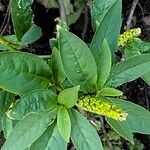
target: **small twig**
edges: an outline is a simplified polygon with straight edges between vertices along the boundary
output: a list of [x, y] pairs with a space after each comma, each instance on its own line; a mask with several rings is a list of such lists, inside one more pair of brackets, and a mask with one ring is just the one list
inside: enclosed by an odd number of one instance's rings
[[85, 6], [84, 17], [84, 26], [81, 36], [82, 34], [82, 39], [84, 39], [87, 31], [88, 25], [88, 6]]
[[[5, 33], [5, 29], [6, 29], [10, 19], [10, 10], [11, 4], [11, 0], [10, 0], [8, 6], [6, 13], [6, 15], [0, 29], [0, 35], [3, 35], [4, 31]], [[5, 25], [5, 23], [6, 23], [6, 24]]]
[[7, 16], [8, 16], [7, 19], [6, 24], [1, 32], [0, 36], [1, 35], [3, 35], [3, 34], [7, 28], [9, 24], [10, 16], [10, 11]]
[[66, 23], [67, 23], [66, 13], [65, 9], [64, 0], [58, 0], [58, 2], [60, 14], [61, 19]]
[[133, 18], [133, 15], [135, 11], [137, 5], [139, 1], [140, 0], [134, 0], [132, 4], [132, 7], [131, 7], [129, 15], [127, 20], [125, 29], [129, 29], [131, 27], [131, 23]]
[[104, 126], [104, 119], [101, 115], [100, 118], [100, 119], [102, 127], [103, 133], [108, 145], [110, 150], [114, 150], [114, 148], [112, 144], [109, 140], [108, 135], [107, 137], [107, 133]]
[[147, 94], [147, 85], [145, 85], [145, 89], [144, 90], [145, 94], [146, 106], [148, 110], [150, 110], [150, 106], [149, 101]]
[[142, 15], [143, 18], [144, 16], [144, 12], [142, 7], [139, 2], [138, 5], [140, 7]]

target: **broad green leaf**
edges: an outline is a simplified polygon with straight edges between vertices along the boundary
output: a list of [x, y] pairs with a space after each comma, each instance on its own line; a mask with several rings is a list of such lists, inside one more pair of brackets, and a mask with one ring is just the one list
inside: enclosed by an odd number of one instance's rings
[[136, 56], [135, 56], [124, 61], [119, 63], [115, 66], [112, 68], [111, 73], [108, 80], [108, 84], [112, 86], [116, 86], [115, 87], [127, 82], [133, 81], [134, 80], [141, 76], [150, 71], [150, 54], [144, 54]]
[[57, 127], [59, 132], [63, 138], [66, 142], [69, 142], [71, 129], [71, 123], [69, 115], [67, 109], [64, 107], [60, 106], [58, 111], [57, 118]]
[[0, 87], [5, 90], [8, 91], [12, 92], [12, 93], [21, 95], [36, 89], [39, 89], [47, 87], [50, 81], [51, 77], [51, 70], [44, 60], [35, 55], [27, 53], [19, 52], [15, 52], [11, 53], [0, 53]]
[[108, 87], [104, 88], [106, 87], [102, 88], [99, 92], [101, 96], [113, 96], [111, 97], [116, 96], [122, 96], [123, 94], [123, 92], [119, 90], [112, 88], [106, 88]]
[[97, 88], [100, 89], [103, 87], [106, 82], [111, 70], [111, 52], [108, 44], [106, 40], [104, 40], [101, 48], [100, 51], [98, 59], [96, 63], [97, 63], [97, 70], [98, 74], [97, 83]]
[[103, 147], [100, 140], [99, 136], [96, 131], [94, 127], [90, 124], [86, 118], [85, 118], [79, 113], [75, 110], [72, 109], [69, 114], [70, 116], [72, 126], [71, 133], [71, 138], [73, 143], [77, 149], [78, 150], [103, 150]]
[[110, 99], [114, 104], [119, 106], [123, 108], [128, 114], [127, 121], [130, 127], [131, 131], [137, 133], [150, 134], [150, 112], [142, 107], [136, 104], [123, 100], [114, 99]]
[[55, 127], [55, 123], [54, 123], [47, 128], [47, 129], [35, 143], [34, 142], [30, 149], [31, 150], [66, 150], [67, 148], [67, 144], [61, 136], [59, 132], [58, 133], [58, 129]]
[[32, 25], [32, 20], [33, 16], [32, 12], [31, 7], [33, 0], [12, 0], [11, 7], [12, 5], [11, 11], [12, 9], [12, 18], [13, 24], [15, 31], [17, 37], [20, 42], [22, 37], [31, 27]]
[[66, 78], [66, 77], [62, 64], [60, 53], [56, 47], [54, 47], [52, 53], [52, 68], [53, 78], [56, 84], [59, 85], [63, 83], [63, 82]]
[[104, 0], [94, 0], [92, 5], [91, 10], [92, 23], [95, 30], [96, 30], [101, 23], [105, 16], [114, 4], [116, 1], [117, 0], [106, 0], [108, 1]]
[[4, 144], [2, 148], [2, 150], [10, 150], [8, 149], [14, 150], [18, 149], [19, 150], [23, 150], [29, 148], [43, 133], [52, 122], [56, 116], [56, 114], [57, 112], [55, 108], [54, 110], [42, 112], [36, 113], [38, 114], [33, 113], [29, 115], [22, 120], [15, 126], [13, 130]]
[[42, 35], [42, 33], [41, 28], [37, 26], [35, 25], [36, 24], [32, 25], [30, 29], [25, 33], [21, 39], [21, 43], [24, 45], [30, 44], [34, 42], [39, 39]]
[[23, 117], [32, 112], [37, 112], [43, 110], [48, 110], [56, 108], [57, 100], [57, 95], [51, 91], [49, 90], [37, 90], [26, 94], [27, 95], [22, 96], [18, 101], [13, 107], [9, 113], [10, 114], [8, 114], [10, 118], [18, 120], [21, 120]]
[[116, 0], [115, 2], [106, 14], [101, 23], [96, 31], [96, 32], [93, 38], [91, 45], [91, 50], [94, 56], [95, 60], [97, 60], [103, 43], [103, 40], [106, 39], [109, 45], [112, 52], [114, 52], [117, 48], [118, 42], [118, 38], [120, 33], [121, 21], [121, 14], [122, 0]]
[[1, 121], [5, 114], [9, 109], [9, 108], [13, 102], [14, 100], [14, 95], [6, 91], [4, 91], [0, 89], [0, 124], [1, 122]]
[[133, 144], [134, 144], [133, 135], [129, 125], [127, 121], [120, 121], [114, 120], [110, 118], [108, 118], [106, 119], [109, 125], [119, 134], [127, 140]]
[[66, 31], [60, 27], [58, 29], [59, 34], [58, 36], [60, 49], [60, 53], [62, 61], [62, 64], [67, 77], [75, 86], [78, 85], [80, 85], [80, 90], [86, 92], [92, 91], [95, 86], [97, 77], [97, 73], [96, 64], [93, 56], [88, 47], [83, 41], [73, 34], [69, 32]]
[[65, 107], [69, 108], [73, 107], [76, 103], [78, 99], [78, 96], [79, 86], [77, 86], [70, 88], [66, 89], [61, 92], [60, 93], [58, 96], [58, 101], [59, 103], [64, 105]]

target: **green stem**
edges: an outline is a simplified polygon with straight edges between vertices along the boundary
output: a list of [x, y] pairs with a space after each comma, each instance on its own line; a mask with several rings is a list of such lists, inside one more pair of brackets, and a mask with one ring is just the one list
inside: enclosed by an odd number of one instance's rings
[[17, 51], [17, 49], [13, 47], [13, 44], [5, 39], [4, 37], [0, 36], [0, 44], [4, 45], [7, 49], [11, 52]]

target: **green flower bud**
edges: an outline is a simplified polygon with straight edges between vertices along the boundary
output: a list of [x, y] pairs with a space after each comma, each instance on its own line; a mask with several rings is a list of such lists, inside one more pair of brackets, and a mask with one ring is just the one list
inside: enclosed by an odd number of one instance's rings
[[124, 111], [123, 110], [121, 107], [115, 106], [112, 102], [107, 99], [103, 97], [102, 97], [87, 96], [83, 98], [78, 100], [77, 102], [77, 106], [83, 109], [84, 110], [100, 115], [103, 115], [111, 118], [117, 120], [121, 121], [126, 120], [128, 114]]

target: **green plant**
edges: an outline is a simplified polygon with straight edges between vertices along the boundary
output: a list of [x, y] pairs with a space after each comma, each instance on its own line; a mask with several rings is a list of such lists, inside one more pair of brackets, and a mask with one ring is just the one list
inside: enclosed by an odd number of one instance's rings
[[[128, 59], [132, 57], [140, 55], [139, 56], [140, 58], [141, 54], [149, 54], [150, 52], [150, 43], [148, 42], [143, 41], [139, 38], [136, 36], [140, 35], [141, 32], [139, 28], [135, 29], [131, 29], [128, 31], [124, 32], [121, 36], [119, 43], [119, 47], [125, 59]], [[150, 72], [147, 72], [147, 73], [142, 76], [141, 76], [144, 81], [149, 85], [150, 85]]]
[[[150, 71], [150, 54], [142, 54], [119, 63], [112, 68], [112, 60], [113, 52], [117, 49], [121, 23], [121, 0], [115, 0], [111, 3], [101, 0], [104, 5], [99, 5], [99, 1], [95, 0], [95, 2], [91, 7], [91, 12], [96, 11], [98, 17], [94, 17], [95, 13], [91, 13], [93, 24], [97, 30], [96, 31], [90, 46], [90, 48], [82, 40], [59, 25], [57, 25], [57, 38], [51, 40], [52, 56], [48, 63], [38, 56], [32, 54], [18, 51], [19, 49], [27, 44], [31, 43], [41, 36], [41, 30], [33, 24], [31, 7], [32, 1], [13, 0], [12, 3], [12, 16], [15, 33], [15, 41], [8, 39], [11, 37], [0, 37], [0, 42], [4, 51], [0, 53], [0, 103], [1, 127], [4, 133], [6, 140], [1, 150], [24, 150], [28, 149], [35, 150], [53, 149], [60, 150], [66, 150], [70, 138], [77, 150], [102, 150], [103, 148], [98, 134], [94, 128], [84, 116], [78, 110], [85, 110], [100, 115], [104, 115], [107, 121], [114, 130], [120, 135], [129, 141], [133, 144], [133, 133], [137, 132], [145, 134], [150, 134], [150, 112], [140, 106], [130, 102], [126, 101], [122, 98], [123, 93], [114, 88], [124, 83], [132, 81]], [[94, 9], [98, 6], [102, 9], [101, 13]], [[26, 20], [25, 25], [23, 20]]]

